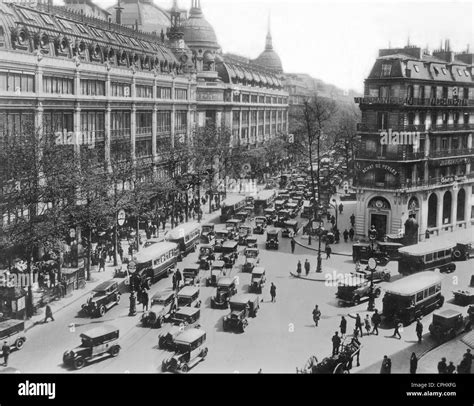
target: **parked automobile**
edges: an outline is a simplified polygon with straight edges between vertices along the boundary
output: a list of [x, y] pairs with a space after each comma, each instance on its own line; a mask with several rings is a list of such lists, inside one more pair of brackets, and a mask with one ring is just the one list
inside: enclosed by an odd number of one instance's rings
[[229, 303], [230, 310], [230, 314], [224, 317], [223, 322], [223, 327], [224, 331], [233, 330], [244, 332], [248, 324], [247, 317], [256, 317], [259, 307], [259, 298], [257, 295], [249, 294], [241, 294], [243, 295], [234, 296]]
[[378, 246], [375, 242], [374, 246], [374, 250], [372, 250], [371, 244], [367, 243], [357, 243], [353, 245], [352, 249], [353, 253], [352, 256], [354, 262], [359, 262], [364, 263], [368, 262], [368, 259], [372, 257], [376, 260], [378, 264], [382, 266], [386, 266], [390, 260], [387, 254], [379, 250]]
[[286, 211], [287, 210], [288, 210], [290, 218], [294, 218], [297, 217], [300, 208], [297, 202], [294, 202], [292, 201], [285, 204]]
[[19, 350], [23, 348], [26, 338], [24, 331], [25, 329], [25, 324], [23, 320], [18, 320], [8, 319], [0, 322], [0, 349], [6, 340], [6, 345], [10, 346], [10, 350], [15, 349]]
[[171, 358], [165, 359], [162, 363], [162, 371], [179, 372], [187, 373], [190, 369], [200, 362], [204, 360], [208, 353], [208, 348], [204, 346], [206, 339], [206, 333], [200, 329], [190, 329], [183, 332], [177, 336], [174, 342], [175, 353]]
[[267, 221], [267, 225], [270, 225], [274, 223], [277, 219], [276, 210], [273, 208], [268, 208], [264, 210], [264, 215]]
[[244, 252], [245, 259], [245, 263], [243, 264], [242, 271], [245, 272], [251, 272], [255, 266], [259, 263], [259, 249], [257, 248], [246, 248]]
[[255, 228], [254, 226], [253, 233], [256, 234], [264, 234], [265, 230], [267, 226], [267, 218], [263, 216], [259, 216], [255, 218]]
[[184, 286], [189, 286], [187, 285], [194, 286], [199, 280], [200, 264], [191, 264], [185, 267], [184, 267], [182, 275], [183, 275], [183, 280]]
[[228, 232], [228, 239], [234, 239], [238, 238], [238, 232], [239, 228], [242, 223], [241, 219], [234, 218], [229, 220], [228, 220], [225, 225]]
[[230, 277], [221, 277], [217, 282], [216, 293], [214, 297], [211, 297], [211, 308], [228, 308], [228, 303], [231, 297], [237, 293], [236, 283], [234, 278]]
[[284, 209], [280, 210], [279, 210], [277, 214], [277, 219], [274, 224], [276, 228], [277, 227], [283, 227], [285, 226], [284, 223], [289, 220], [290, 220], [290, 213], [288, 210]]
[[257, 266], [253, 268], [251, 277], [251, 281], [249, 287], [249, 292], [252, 293], [257, 293], [261, 294], [264, 286], [266, 282], [266, 277], [265, 268], [260, 266]]
[[225, 262], [223, 261], [213, 261], [211, 266], [210, 273], [209, 277], [206, 280], [206, 286], [217, 286], [217, 282], [221, 277], [225, 276]]
[[247, 237], [251, 235], [252, 233], [252, 228], [249, 226], [245, 225], [241, 225], [239, 228], [239, 234], [238, 241], [238, 245], [245, 245]]
[[119, 330], [113, 326], [109, 325], [101, 325], [81, 334], [81, 344], [73, 349], [74, 350], [66, 351], [63, 355], [63, 361], [64, 365], [79, 369], [83, 368], [86, 364], [101, 358], [118, 356], [121, 348], [118, 343], [119, 335]]
[[297, 221], [293, 220], [288, 220], [284, 222], [283, 227], [284, 227], [282, 231], [282, 238], [290, 238], [294, 237], [297, 233], [299, 229], [299, 225]]
[[456, 246], [453, 250], [452, 256], [454, 261], [464, 261], [469, 260], [473, 255], [474, 257], [474, 243], [472, 242], [465, 242], [461, 243], [459, 241]]
[[246, 242], [245, 245], [249, 248], [257, 248], [258, 244], [258, 241], [256, 237], [254, 236], [249, 236], [246, 238]]
[[176, 310], [176, 293], [173, 291], [159, 291], [152, 296], [151, 301], [151, 305], [150, 310], [144, 313], [141, 318], [142, 324], [146, 327], [161, 327], [166, 319]]
[[276, 229], [271, 229], [267, 231], [266, 248], [267, 249], [277, 249], [278, 251], [279, 245], [278, 230]]
[[120, 296], [118, 284], [115, 280], [110, 280], [100, 284], [92, 290], [93, 296], [88, 299], [87, 303], [82, 305], [82, 312], [87, 315], [92, 316], [98, 316], [102, 317], [109, 309], [120, 302]]
[[199, 299], [200, 289], [197, 287], [189, 286], [185, 286], [178, 292], [177, 297], [177, 304], [178, 308], [187, 307], [201, 307], [201, 300]]
[[391, 276], [390, 272], [385, 269], [377, 270], [373, 272], [370, 271], [368, 267], [364, 268], [366, 269], [361, 269], [352, 273], [356, 276], [361, 276], [370, 281], [373, 278], [375, 282], [379, 282], [383, 281], [387, 282], [391, 280]]
[[232, 268], [234, 265], [238, 257], [238, 245], [237, 241], [227, 241], [223, 244], [221, 254], [219, 258], [219, 260], [220, 260], [224, 261], [226, 268]]
[[[366, 280], [367, 281], [358, 281], [358, 278], [356, 278], [352, 281], [346, 281], [350, 283], [339, 283], [337, 291], [336, 296], [339, 300], [339, 305], [358, 305], [362, 299], [368, 297], [370, 293], [371, 282]], [[374, 286], [374, 297], [378, 298], [381, 293], [380, 287]]]
[[172, 350], [174, 349], [174, 339], [182, 332], [191, 328], [198, 328], [200, 321], [200, 308], [185, 307], [175, 311], [169, 319], [171, 325], [158, 335], [158, 348]]
[[216, 245], [212, 246], [214, 245], [205, 244], [200, 247], [199, 258], [198, 256], [200, 270], [201, 269], [206, 270], [210, 269], [211, 262], [215, 259], [214, 250]]
[[463, 306], [474, 304], [474, 275], [471, 276], [470, 284], [469, 286], [453, 291], [454, 297], [454, 302], [456, 305]]
[[456, 337], [459, 333], [471, 330], [472, 326], [469, 317], [463, 315], [460, 311], [452, 309], [441, 309], [434, 312], [432, 322], [429, 327], [430, 334], [437, 340], [442, 342], [450, 340]]
[[200, 242], [204, 244], [213, 244], [215, 240], [215, 225], [213, 224], [203, 224], [201, 230]]
[[233, 238], [233, 231], [229, 231], [228, 229], [219, 229], [221, 230], [216, 230], [216, 237], [215, 241], [214, 250], [215, 253], [222, 252], [222, 247], [224, 243], [225, 242]]
[[[242, 210], [236, 213], [234, 217], [237, 219], [241, 220], [243, 222], [247, 221], [247, 220], [249, 217], [249, 212], [244, 209], [242, 209]], [[253, 208], [252, 209], [253, 211]]]

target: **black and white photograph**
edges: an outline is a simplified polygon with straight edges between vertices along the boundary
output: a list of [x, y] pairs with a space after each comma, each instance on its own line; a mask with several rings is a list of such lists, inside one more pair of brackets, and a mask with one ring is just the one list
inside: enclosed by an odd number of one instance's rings
[[[294, 0], [0, 0], [0, 375], [33, 375], [156, 374], [342, 374], [443, 375], [444, 383], [473, 372], [474, 323], [474, 1], [445, 0]], [[407, 389], [446, 400], [455, 395], [447, 384]], [[17, 390], [19, 396], [36, 396], [41, 389], [28, 382]]]

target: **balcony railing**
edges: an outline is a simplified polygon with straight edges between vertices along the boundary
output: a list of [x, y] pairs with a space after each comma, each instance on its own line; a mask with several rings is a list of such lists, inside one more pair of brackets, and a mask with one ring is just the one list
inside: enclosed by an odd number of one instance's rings
[[439, 158], [457, 156], [473, 155], [474, 153], [474, 148], [462, 148], [458, 149], [446, 149], [430, 151], [429, 154], [429, 158]]
[[425, 106], [474, 106], [474, 99], [446, 98], [417, 98], [405, 97], [407, 98], [399, 97], [372, 97], [366, 96], [364, 97], [358, 97], [354, 98], [355, 104], [366, 105], [402, 105]]
[[400, 161], [409, 160], [420, 160], [425, 158], [424, 152], [403, 151], [397, 152], [387, 152], [383, 153], [382, 151], [364, 150], [362, 149], [357, 152], [357, 158], [367, 159], [390, 160], [402, 160]]
[[474, 173], [471, 173], [467, 175], [448, 175], [439, 177], [431, 178], [427, 179], [429, 180], [420, 179], [414, 182], [410, 179], [406, 179], [403, 185], [397, 181], [393, 182], [379, 182], [367, 180], [354, 180], [354, 186], [356, 187], [394, 190], [401, 189], [408, 189], [424, 187], [432, 187], [436, 185], [445, 185], [450, 184], [455, 182], [461, 182], [474, 177]]
[[[422, 124], [414, 125], [416, 124], [409, 124], [405, 125], [401, 125], [389, 128], [393, 131], [398, 131], [425, 132], [426, 130], [426, 125]], [[358, 132], [364, 132], [379, 133], [383, 131], [388, 131], [388, 129], [379, 129], [374, 126], [370, 126], [364, 123], [358, 123], [356, 128]]]
[[152, 127], [137, 127], [136, 130], [136, 135], [139, 136], [151, 136], [152, 132]]
[[432, 124], [430, 128], [431, 131], [446, 131], [465, 130], [473, 130], [474, 128], [474, 123], [456, 123], [450, 124], [444, 123], [442, 124]]
[[131, 133], [129, 128], [124, 128], [122, 129], [111, 129], [111, 137], [114, 138], [123, 139], [129, 137], [130, 137]]

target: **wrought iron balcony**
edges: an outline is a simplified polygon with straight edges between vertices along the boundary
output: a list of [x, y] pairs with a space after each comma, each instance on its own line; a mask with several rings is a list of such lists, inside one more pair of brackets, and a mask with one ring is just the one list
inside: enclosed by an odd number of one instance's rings
[[362, 149], [357, 151], [356, 159], [364, 159], [387, 160], [398, 160], [402, 161], [409, 160], [421, 160], [425, 158], [424, 152], [402, 151], [395, 152], [367, 150]]
[[441, 158], [446, 157], [459, 156], [474, 155], [474, 148], [462, 148], [458, 149], [448, 149], [434, 150], [429, 152], [429, 158]]

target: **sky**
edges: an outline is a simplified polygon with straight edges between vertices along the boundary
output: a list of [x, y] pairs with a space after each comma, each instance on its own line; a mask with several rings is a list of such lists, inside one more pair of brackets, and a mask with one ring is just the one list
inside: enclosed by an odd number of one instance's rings
[[[470, 50], [474, 53], [474, 0], [367, 0], [359, 1], [351, 0], [201, 0], [201, 5], [205, 16], [215, 29], [218, 40], [224, 52], [231, 52], [255, 59], [264, 49], [269, 13], [271, 16], [271, 29], [274, 48], [281, 58], [285, 72], [308, 73], [314, 77], [344, 89], [353, 89], [362, 93], [364, 80], [368, 75], [380, 48], [403, 47], [408, 43], [432, 50], [440, 47], [441, 40], [449, 39], [453, 51], [465, 51], [470, 43]], [[105, 8], [115, 4], [116, 0], [94, 0], [98, 4]], [[171, 7], [172, 0], [155, 0], [156, 4], [164, 8]], [[192, 0], [177, 0], [180, 7], [189, 8]]]

